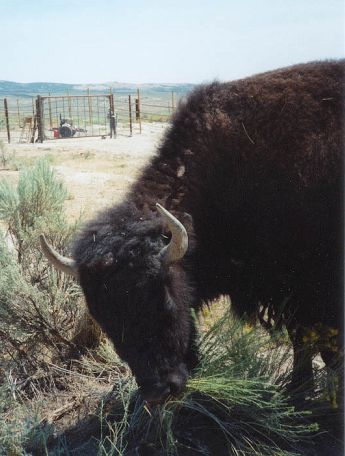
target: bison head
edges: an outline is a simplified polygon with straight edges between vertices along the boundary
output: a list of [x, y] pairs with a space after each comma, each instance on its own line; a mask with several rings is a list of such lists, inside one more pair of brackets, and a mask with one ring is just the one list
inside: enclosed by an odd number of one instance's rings
[[[157, 205], [161, 218], [149, 221], [126, 221], [126, 227], [122, 231], [110, 234], [104, 225], [93, 226], [82, 234], [75, 248], [75, 260], [68, 259], [58, 254], [47, 243], [41, 235], [41, 245], [46, 256], [58, 268], [79, 278], [91, 314], [112, 341], [119, 356], [128, 363], [135, 376], [143, 397], [149, 402], [161, 402], [171, 395], [176, 396], [183, 390], [190, 372], [197, 364], [197, 357], [195, 329], [190, 310], [193, 305], [192, 298], [194, 294], [181, 262], [188, 248], [188, 237], [184, 226], [170, 213], [161, 206]], [[171, 234], [170, 242], [165, 245], [162, 229], [162, 219], [168, 227]]]

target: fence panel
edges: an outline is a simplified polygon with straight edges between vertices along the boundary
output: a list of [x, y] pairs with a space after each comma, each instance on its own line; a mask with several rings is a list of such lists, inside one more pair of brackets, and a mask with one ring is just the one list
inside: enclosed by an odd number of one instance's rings
[[12, 97], [10, 97], [0, 100], [0, 139], [9, 142], [31, 142], [35, 118], [35, 100], [30, 97], [20, 99], [16, 99]]
[[132, 135], [142, 132], [142, 123], [159, 122], [166, 122], [170, 120], [175, 108], [176, 99], [183, 97], [170, 92], [158, 93], [141, 93], [139, 89], [129, 94], [121, 93], [91, 94], [88, 90], [87, 95], [41, 96], [17, 99], [9, 97], [0, 101], [0, 139], [13, 143], [28, 142], [42, 142], [46, 140], [92, 136], [107, 136], [114, 137], [118, 134]]
[[44, 139], [70, 138], [74, 137], [93, 136], [110, 136], [111, 132], [110, 120], [112, 115], [111, 106], [110, 95], [105, 95], [101, 95], [61, 96], [37, 97], [42, 100], [42, 117]]

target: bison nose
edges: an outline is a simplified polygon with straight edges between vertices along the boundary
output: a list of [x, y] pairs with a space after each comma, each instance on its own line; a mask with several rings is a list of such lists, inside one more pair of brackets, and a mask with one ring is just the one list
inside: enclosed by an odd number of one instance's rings
[[179, 364], [175, 369], [171, 370], [168, 374], [161, 377], [159, 382], [143, 382], [140, 388], [141, 394], [146, 401], [150, 403], [161, 403], [167, 400], [168, 396], [178, 396], [183, 390], [186, 384], [188, 376], [187, 370], [184, 364]]
[[169, 387], [170, 391], [170, 394], [174, 396], [178, 396], [183, 390], [186, 384], [188, 376], [187, 371], [188, 370], [184, 369], [178, 368], [177, 370], [169, 374], [167, 378], [167, 383]]

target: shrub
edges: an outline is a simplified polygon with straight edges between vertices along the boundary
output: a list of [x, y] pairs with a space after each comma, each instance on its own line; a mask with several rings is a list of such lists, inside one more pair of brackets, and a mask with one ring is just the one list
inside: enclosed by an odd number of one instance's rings
[[0, 165], [4, 168], [5, 168], [12, 162], [14, 158], [14, 154], [13, 153], [9, 153], [3, 140], [0, 139]]
[[18, 184], [14, 186], [4, 180], [0, 182], [0, 218], [6, 227], [6, 232], [0, 231], [0, 357], [1, 361], [0, 378], [0, 454], [22, 454], [22, 446], [33, 442], [36, 449], [46, 443], [48, 431], [40, 426], [37, 411], [38, 397], [42, 397], [41, 392], [54, 388], [54, 373], [50, 367], [52, 363], [60, 365], [73, 354], [78, 352], [75, 328], [82, 318], [85, 312], [81, 304], [79, 287], [72, 279], [54, 270], [43, 257], [39, 245], [39, 234], [44, 232], [51, 243], [62, 252], [78, 224], [71, 225], [67, 223], [64, 213], [64, 203], [67, 197], [67, 190], [46, 160], [39, 160], [33, 167], [23, 170], [20, 174]]
[[58, 178], [45, 160], [39, 160], [35, 166], [22, 172], [16, 187], [5, 181], [0, 181], [0, 219], [7, 224], [7, 232], [0, 238], [0, 338], [1, 342], [0, 355], [6, 360], [5, 365], [15, 364], [22, 374], [36, 368], [44, 361], [51, 361], [57, 357], [61, 357], [66, 350], [74, 348], [71, 340], [76, 322], [80, 316], [81, 308], [77, 303], [80, 297], [79, 288], [72, 279], [53, 270], [43, 258], [39, 246], [38, 236], [41, 232], [45, 232], [49, 241], [61, 251], [75, 229], [77, 225], [69, 225], [65, 219], [63, 207], [67, 195], [67, 191], [62, 181]]

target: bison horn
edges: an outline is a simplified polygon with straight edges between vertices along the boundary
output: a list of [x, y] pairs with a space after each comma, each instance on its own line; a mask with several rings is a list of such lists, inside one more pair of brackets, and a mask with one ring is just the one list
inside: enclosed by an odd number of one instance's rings
[[161, 250], [160, 254], [164, 259], [167, 264], [178, 261], [183, 258], [188, 248], [188, 237], [187, 232], [183, 224], [168, 211], [163, 207], [160, 204], [156, 203], [157, 209], [167, 224], [172, 234], [170, 243]]
[[61, 255], [53, 249], [51, 245], [49, 245], [43, 233], [40, 237], [40, 242], [42, 250], [44, 254], [52, 265], [58, 269], [69, 275], [71, 275], [78, 279], [77, 267], [75, 261], [69, 258], [65, 257]]

